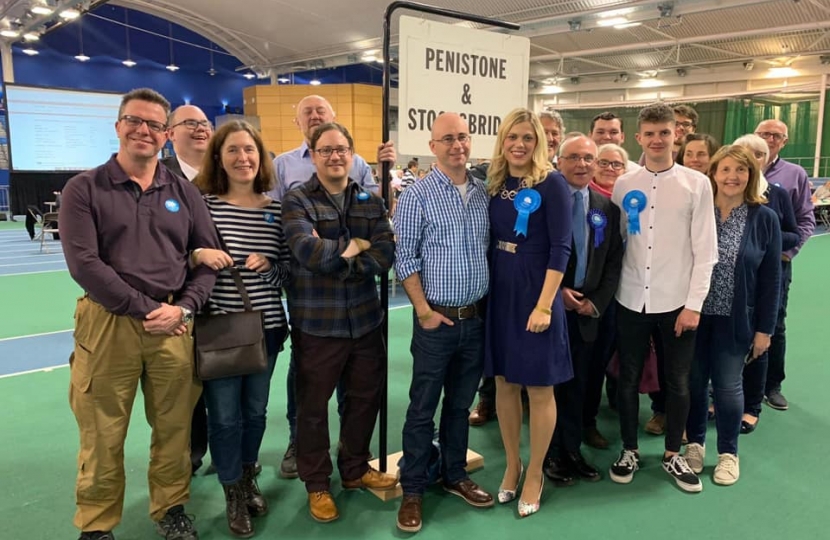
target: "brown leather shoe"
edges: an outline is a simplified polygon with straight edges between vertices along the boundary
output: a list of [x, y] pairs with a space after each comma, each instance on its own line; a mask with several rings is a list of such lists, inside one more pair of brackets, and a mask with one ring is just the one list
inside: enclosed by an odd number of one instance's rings
[[248, 538], [254, 535], [254, 530], [251, 522], [251, 518], [245, 500], [245, 493], [240, 482], [232, 485], [223, 485], [226, 501], [226, 516], [230, 532], [235, 536], [242, 538]]
[[246, 505], [247, 505], [249, 512], [252, 517], [258, 517], [265, 516], [268, 512], [268, 505], [267, 501], [259, 489], [256, 477], [257, 476], [255, 463], [250, 465], [243, 465], [243, 477], [241, 481], [241, 485], [244, 492]]
[[468, 478], [451, 485], [447, 484], [443, 485], [445, 491], [449, 492], [462, 498], [469, 504], [476, 507], [489, 507], [494, 505], [494, 500], [492, 496], [481, 488], [473, 481]]
[[330, 492], [328, 491], [314, 492], [308, 494], [309, 508], [311, 516], [317, 521], [322, 523], [329, 522], [336, 520], [339, 516], [338, 510]]
[[650, 434], [657, 435], [663, 435], [665, 432], [665, 427], [666, 417], [664, 413], [655, 413], [648, 421], [645, 425], [644, 431]]
[[597, 449], [605, 449], [609, 448], [609, 441], [600, 433], [596, 427], [584, 428], [583, 434], [584, 440], [587, 445]]
[[402, 531], [412, 533], [420, 531], [422, 527], [422, 497], [415, 495], [404, 495], [397, 516], [397, 528]]
[[492, 404], [488, 403], [487, 401], [479, 400], [479, 401], [470, 413], [468, 421], [470, 426], [478, 427], [483, 425], [495, 417], [495, 410]]
[[385, 490], [394, 488], [398, 483], [397, 477], [389, 474], [382, 473], [370, 467], [361, 477], [353, 480], [342, 480], [342, 488], [349, 490], [360, 489], [364, 488], [380, 490]]

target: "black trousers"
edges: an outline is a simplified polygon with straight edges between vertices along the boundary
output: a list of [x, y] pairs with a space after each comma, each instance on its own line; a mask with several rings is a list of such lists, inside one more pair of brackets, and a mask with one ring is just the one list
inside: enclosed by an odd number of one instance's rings
[[555, 457], [560, 455], [579, 451], [581, 445], [583, 422], [583, 412], [586, 384], [592, 361], [594, 342], [587, 342], [583, 339], [579, 329], [578, 316], [575, 311], [567, 311], [567, 317], [570, 349], [573, 366], [574, 377], [569, 381], [556, 386], [554, 391], [557, 407], [557, 421], [551, 444], [548, 453], [548, 457]]
[[622, 440], [625, 449], [633, 450], [638, 448], [639, 395], [638, 390], [649, 345], [649, 340], [654, 330], [658, 331], [664, 353], [662, 362], [665, 376], [666, 410], [667, 416], [665, 446], [666, 451], [679, 452], [683, 433], [686, 425], [690, 404], [689, 382], [691, 366], [693, 361], [696, 331], [684, 331], [680, 337], [675, 336], [674, 327], [681, 308], [666, 313], [638, 313], [618, 304], [617, 309], [618, 333], [618, 347], [620, 358], [620, 372], [618, 394], [618, 405]]
[[776, 325], [769, 350], [769, 358], [765, 390], [765, 395], [780, 391], [782, 383], [785, 377], [786, 333], [786, 327], [785, 322], [787, 314], [787, 309], [789, 290], [792, 279], [792, 263], [788, 261], [782, 261], [782, 273], [780, 301]]
[[[616, 349], [616, 302], [612, 302], [608, 307], [601, 320], [598, 335], [593, 347], [585, 388], [583, 411], [583, 427], [587, 428], [596, 427], [596, 420], [601, 402], [603, 383], [606, 379], [606, 370]], [[609, 377], [608, 385], [616, 387], [616, 380]], [[612, 393], [609, 389], [609, 405], [612, 398]]]
[[201, 393], [193, 411], [191, 437], [191, 461], [194, 473], [202, 464], [202, 461], [207, 452], [208, 446], [208, 438], [207, 411], [203, 393]]

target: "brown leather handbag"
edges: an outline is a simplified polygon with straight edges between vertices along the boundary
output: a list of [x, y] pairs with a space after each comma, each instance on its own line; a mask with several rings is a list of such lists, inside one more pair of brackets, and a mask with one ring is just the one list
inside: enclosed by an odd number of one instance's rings
[[243, 302], [246, 311], [220, 314], [202, 313], [196, 315], [194, 325], [195, 355], [197, 376], [202, 380], [208, 380], [254, 374], [264, 372], [268, 366], [262, 311], [253, 311], [249, 296], [237, 268], [230, 267], [230, 271]]

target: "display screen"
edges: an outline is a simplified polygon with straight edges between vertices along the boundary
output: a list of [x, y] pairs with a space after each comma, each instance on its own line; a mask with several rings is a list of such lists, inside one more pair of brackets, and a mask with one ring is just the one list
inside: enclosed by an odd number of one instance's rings
[[119, 149], [119, 142], [115, 129], [122, 94], [79, 91], [7, 84], [4, 88], [9, 131], [8, 132], [12, 171], [66, 172], [87, 170], [103, 164]]

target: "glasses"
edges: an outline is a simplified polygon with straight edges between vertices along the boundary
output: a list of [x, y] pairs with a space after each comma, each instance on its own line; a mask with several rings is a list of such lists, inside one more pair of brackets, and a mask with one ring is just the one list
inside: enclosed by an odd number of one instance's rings
[[450, 135], [445, 136], [439, 139], [432, 139], [432, 141], [437, 143], [441, 143], [448, 147], [454, 145], [456, 141], [462, 144], [468, 143], [471, 139], [471, 136], [465, 133], [461, 133], [456, 136]]
[[692, 122], [688, 121], [684, 121], [680, 122], [676, 122], [676, 125], [685, 129], [688, 129], [695, 126], [696, 125]]
[[167, 125], [164, 123], [152, 120], [146, 120], [137, 116], [125, 115], [118, 120], [125, 122], [129, 127], [137, 129], [143, 124], [146, 123], [149, 130], [156, 133], [161, 133], [167, 129]]
[[621, 170], [625, 167], [625, 163], [618, 161], [611, 161], [604, 159], [599, 159], [596, 164], [601, 168], [605, 168], [610, 166], [613, 170], [617, 171]]
[[772, 138], [776, 142], [781, 142], [785, 138], [785, 134], [770, 132], [757, 132], [754, 134], [765, 140]]
[[170, 129], [180, 126], [184, 126], [190, 130], [194, 131], [200, 127], [204, 128], [206, 130], [212, 130], [213, 126], [211, 122], [204, 120], [199, 121], [191, 119], [187, 119], [171, 126], [170, 125]]
[[324, 147], [314, 150], [317, 154], [324, 158], [329, 158], [334, 153], [338, 154], [338, 156], [343, 157], [350, 153], [352, 149], [348, 147], [339, 146], [341, 147]]
[[586, 165], [591, 165], [595, 161], [595, 157], [590, 155], [586, 156], [572, 155], [567, 156], [561, 156], [560, 158], [571, 162], [575, 164], [579, 162], [579, 161], [583, 161]]

